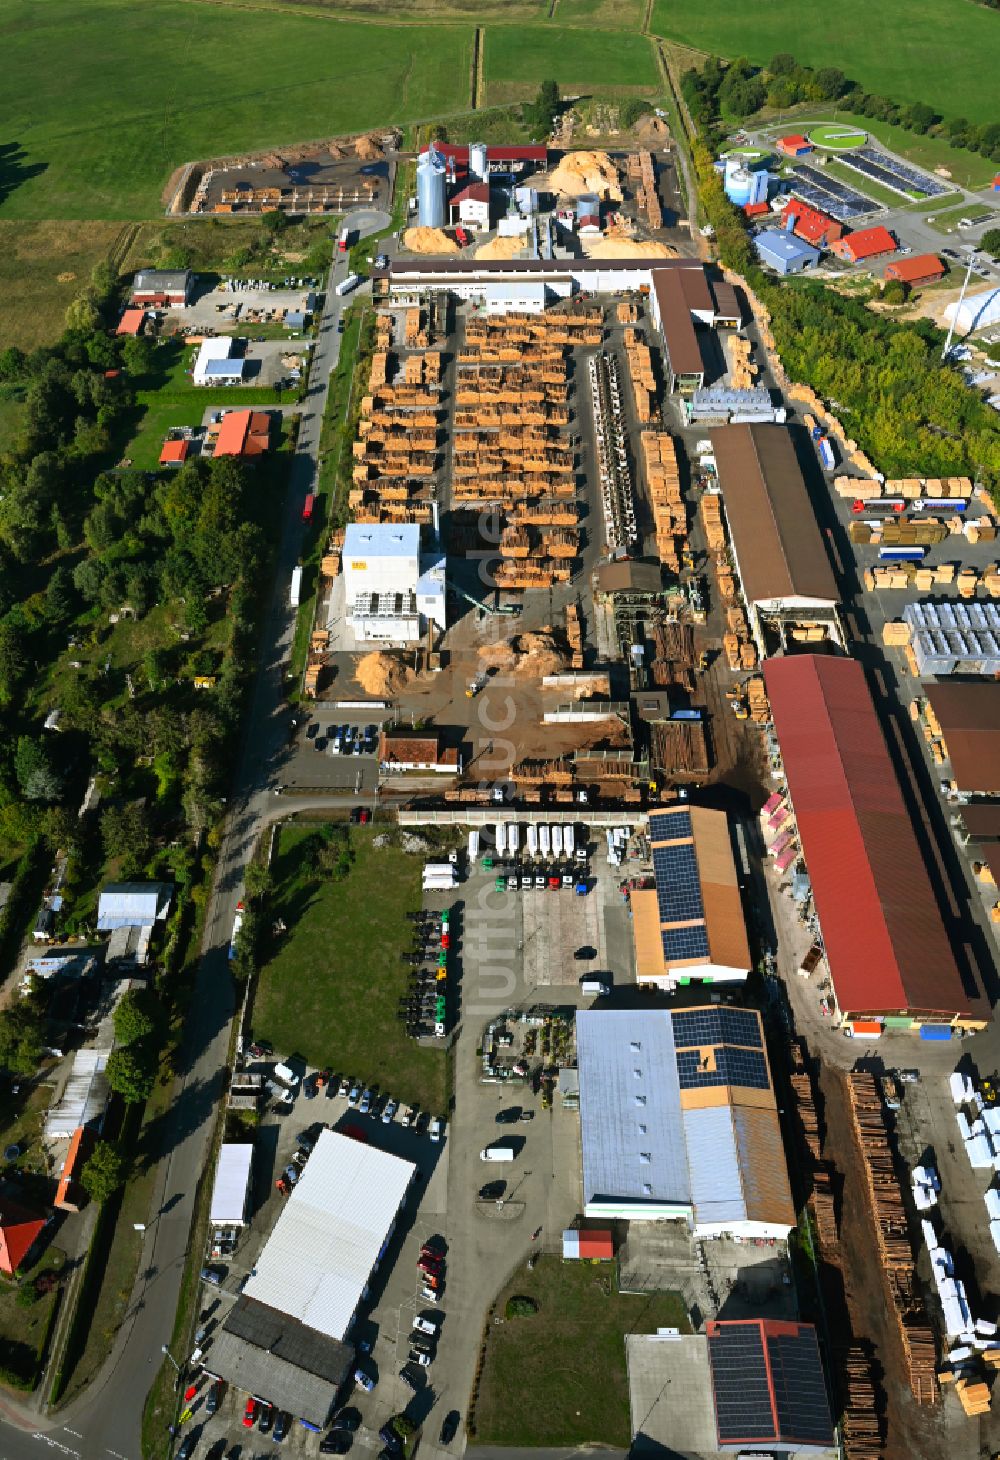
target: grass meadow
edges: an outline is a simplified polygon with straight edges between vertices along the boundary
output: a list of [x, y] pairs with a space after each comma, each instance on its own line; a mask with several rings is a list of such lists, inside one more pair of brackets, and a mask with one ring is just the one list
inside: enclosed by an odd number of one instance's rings
[[998, 33], [998, 16], [970, 0], [882, 0], [874, 12], [869, 0], [842, 0], [836, 5], [803, 6], [792, 0], [774, 0], [766, 6], [745, 4], [745, 0], [706, 0], [695, 6], [679, 0], [654, 0], [650, 27], [655, 34], [707, 52], [765, 63], [777, 52], [791, 52], [800, 61], [817, 67], [836, 66], [867, 89], [904, 103], [922, 101], [950, 116], [961, 115], [978, 124], [996, 121]]

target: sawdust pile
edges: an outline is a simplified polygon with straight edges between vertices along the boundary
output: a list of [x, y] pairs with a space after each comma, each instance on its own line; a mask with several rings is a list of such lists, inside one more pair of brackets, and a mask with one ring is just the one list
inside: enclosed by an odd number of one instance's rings
[[499, 672], [516, 674], [531, 678], [538, 678], [561, 671], [566, 667], [568, 656], [559, 646], [550, 629], [544, 629], [520, 635], [509, 641], [486, 645], [479, 650], [480, 659], [484, 668], [492, 668]]
[[403, 247], [414, 253], [423, 254], [459, 253], [459, 245], [440, 229], [421, 226], [407, 228], [403, 236]]
[[383, 152], [380, 144], [372, 134], [363, 134], [355, 139], [354, 146], [357, 157], [364, 161], [374, 161], [382, 158]]
[[582, 240], [587, 256], [598, 258], [673, 258], [678, 256], [676, 250], [665, 244], [654, 241], [646, 241], [642, 242], [625, 238], [603, 238], [588, 244], [587, 240]]
[[355, 670], [355, 676], [367, 694], [377, 698], [388, 698], [397, 695], [408, 685], [412, 678], [412, 671], [392, 654], [376, 651], [364, 656], [358, 663]]
[[507, 260], [515, 257], [527, 246], [527, 233], [510, 236], [496, 237], [478, 247], [475, 252], [475, 257], [480, 259]]
[[575, 198], [582, 194], [595, 193], [602, 201], [622, 202], [622, 194], [618, 181], [617, 168], [605, 152], [579, 151], [565, 155], [549, 179], [549, 190]]
[[639, 120], [634, 129], [635, 135], [642, 145], [648, 149], [653, 149], [664, 146], [668, 142], [670, 134], [668, 125], [660, 118], [653, 115], [646, 115]]
[[335, 143], [330, 143], [328, 150], [330, 157], [334, 160], [343, 160], [345, 154], [342, 147]]
[[77, 277], [76, 273], [72, 271], [65, 271], [59, 273], [56, 277], [58, 283], [68, 283], [74, 281]]

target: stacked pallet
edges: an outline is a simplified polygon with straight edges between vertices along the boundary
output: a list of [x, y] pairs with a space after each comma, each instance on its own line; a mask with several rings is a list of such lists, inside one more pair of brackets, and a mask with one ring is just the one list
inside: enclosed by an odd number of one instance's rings
[[627, 300], [621, 300], [616, 307], [616, 318], [618, 323], [623, 324], [633, 324], [637, 322], [639, 317], [637, 305], [633, 301]]
[[655, 170], [652, 154], [648, 150], [644, 150], [629, 156], [627, 164], [627, 173], [630, 179], [636, 183], [635, 197], [639, 209], [645, 213], [650, 229], [655, 231], [662, 227], [662, 212], [656, 183]]
[[707, 492], [701, 497], [700, 510], [707, 547], [710, 553], [715, 554], [725, 549], [726, 542], [722, 516], [722, 500], [720, 494]]
[[675, 443], [670, 435], [664, 432], [646, 432], [640, 437], [644, 472], [653, 513], [657, 550], [662, 564], [674, 573], [679, 571], [682, 553], [686, 544], [688, 531], [687, 516], [681, 492], [679, 468]]
[[578, 347], [600, 345], [603, 337], [603, 311], [599, 308], [570, 306], [548, 310], [536, 315], [513, 313], [474, 317], [466, 322], [466, 340], [480, 344], [485, 355], [486, 350], [541, 342], [546, 344]]
[[390, 349], [392, 334], [392, 316], [388, 313], [378, 312], [376, 316], [376, 350], [386, 352]]
[[536, 526], [576, 526], [580, 518], [580, 507], [575, 501], [544, 498], [523, 501], [512, 508], [508, 515], [508, 520], [511, 525]]
[[418, 307], [411, 307], [406, 310], [404, 318], [404, 341], [406, 349], [426, 348], [429, 341], [422, 310]]

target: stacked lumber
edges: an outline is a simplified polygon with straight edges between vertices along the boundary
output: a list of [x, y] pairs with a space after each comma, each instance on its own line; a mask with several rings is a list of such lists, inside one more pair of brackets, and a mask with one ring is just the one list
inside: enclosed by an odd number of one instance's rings
[[642, 425], [650, 423], [655, 417], [657, 382], [654, 374], [652, 353], [640, 329], [631, 329], [625, 332], [624, 340], [627, 367], [635, 401], [637, 418]]
[[574, 669], [581, 669], [583, 665], [583, 626], [578, 604], [572, 603], [566, 605], [566, 633], [570, 651], [571, 660], [570, 667]]
[[745, 687], [750, 718], [753, 723], [760, 725], [768, 724], [771, 718], [769, 704], [763, 679], [756, 675], [748, 681]]
[[637, 305], [633, 301], [627, 300], [621, 300], [616, 307], [616, 318], [618, 323], [623, 324], [632, 324], [637, 322], [639, 317]]
[[892, 1312], [900, 1338], [912, 1392], [920, 1402], [936, 1402], [937, 1389], [934, 1339], [916, 1280], [903, 1196], [897, 1179], [886, 1121], [886, 1113], [876, 1078], [866, 1071], [853, 1071], [846, 1076], [848, 1100], [855, 1140], [861, 1152], [868, 1204], [874, 1220], [875, 1238]]
[[666, 775], [705, 775], [710, 767], [704, 721], [669, 720], [654, 724], [651, 728], [651, 752], [654, 765]]
[[726, 542], [722, 516], [722, 503], [721, 494], [707, 492], [701, 497], [700, 510], [707, 547], [710, 553], [715, 554], [725, 549]]
[[729, 340], [731, 355], [731, 384], [734, 389], [748, 389], [753, 386], [757, 375], [757, 367], [752, 363], [750, 341], [742, 335], [732, 335]]
[[686, 510], [681, 493], [679, 468], [675, 443], [668, 432], [643, 432], [640, 439], [644, 471], [653, 514], [657, 551], [662, 564], [675, 573], [679, 571], [682, 553], [687, 541], [688, 527]]
[[647, 149], [636, 154], [630, 155], [627, 162], [627, 176], [637, 184], [635, 194], [638, 207], [646, 216], [650, 229], [655, 231], [662, 227], [662, 212], [656, 184], [655, 169], [652, 155]]
[[974, 1382], [963, 1378], [956, 1381], [955, 1389], [966, 1415], [971, 1416], [979, 1415], [988, 1412], [990, 1408], [990, 1391], [988, 1385], [982, 1381]]
[[667, 621], [653, 626], [651, 635], [653, 650], [650, 672], [653, 683], [659, 687], [678, 685], [690, 691], [694, 688], [694, 672], [695, 661], [694, 635], [691, 625], [677, 621]]
[[860, 1345], [853, 1344], [837, 1356], [836, 1367], [843, 1407], [842, 1428], [844, 1446], [848, 1460], [879, 1460], [883, 1453], [879, 1420], [877, 1415], [875, 1387], [872, 1378], [870, 1361]]

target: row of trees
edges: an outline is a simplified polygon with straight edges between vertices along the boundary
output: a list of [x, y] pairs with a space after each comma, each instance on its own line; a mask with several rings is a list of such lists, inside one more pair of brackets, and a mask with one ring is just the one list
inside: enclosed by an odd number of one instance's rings
[[800, 63], [790, 53], [777, 53], [763, 69], [743, 57], [728, 63], [711, 56], [700, 70], [691, 69], [682, 76], [681, 88], [690, 112], [708, 146], [718, 145], [728, 123], [753, 117], [765, 108], [781, 111], [801, 103], [835, 103], [840, 108], [924, 135], [940, 136], [953, 145], [974, 151], [1000, 162], [1000, 122], [977, 125], [962, 116], [946, 119], [926, 102], [902, 104], [880, 94], [868, 92], [836, 67], [813, 68]]

